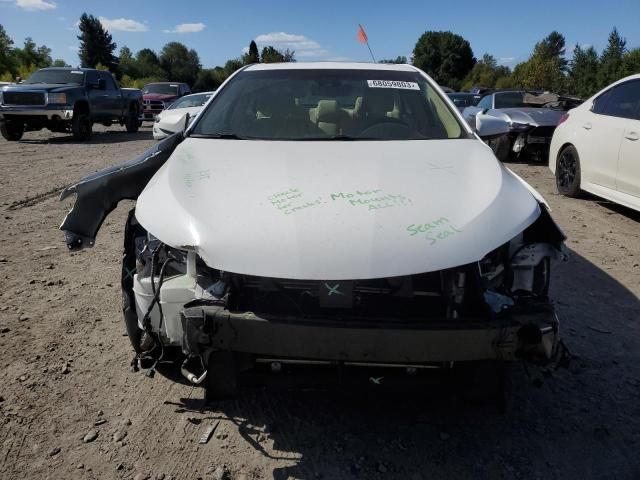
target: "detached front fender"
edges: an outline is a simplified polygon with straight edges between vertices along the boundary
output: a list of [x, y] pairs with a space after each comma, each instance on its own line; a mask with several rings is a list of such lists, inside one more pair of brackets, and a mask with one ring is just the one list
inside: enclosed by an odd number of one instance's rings
[[110, 167], [83, 178], [77, 183], [69, 186], [61, 193], [60, 201], [72, 194], [76, 194], [75, 203], [61, 224], [60, 229], [64, 231], [66, 244], [70, 250], [77, 250], [94, 245], [97, 233], [108, 214], [115, 209], [119, 201], [124, 199], [135, 200], [143, 190], [156, 171], [163, 165], [183, 139], [183, 133], [180, 132], [170, 136], [146, 151], [135, 159], [128, 162]]

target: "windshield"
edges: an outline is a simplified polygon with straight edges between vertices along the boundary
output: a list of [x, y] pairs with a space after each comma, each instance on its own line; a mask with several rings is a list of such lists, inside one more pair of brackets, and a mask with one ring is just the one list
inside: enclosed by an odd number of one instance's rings
[[204, 105], [209, 99], [213, 93], [207, 93], [205, 94], [198, 94], [190, 95], [183, 97], [172, 104], [168, 109], [176, 109], [194, 107], [200, 107]]
[[466, 138], [467, 134], [444, 101], [419, 72], [394, 70], [301, 69], [242, 71], [217, 95], [213, 102], [201, 115], [191, 135], [229, 138], [280, 140], [378, 140]]
[[84, 82], [84, 72], [79, 70], [53, 70], [43, 69], [35, 72], [23, 83], [28, 84], [34, 84], [38, 83], [51, 84], [75, 84], [82, 85]]
[[495, 93], [495, 108], [521, 108], [526, 106], [524, 102], [524, 92], [507, 92], [503, 93]]
[[173, 95], [177, 95], [178, 91], [178, 86], [170, 84], [149, 84], [145, 85], [142, 91], [143, 94], [156, 94]]

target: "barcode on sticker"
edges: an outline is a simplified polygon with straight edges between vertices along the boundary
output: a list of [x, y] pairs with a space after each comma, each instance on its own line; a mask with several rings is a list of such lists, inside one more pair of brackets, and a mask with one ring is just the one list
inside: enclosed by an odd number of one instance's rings
[[381, 80], [367, 80], [368, 86], [371, 88], [392, 88], [401, 89], [420, 90], [418, 83], [414, 82], [399, 81]]

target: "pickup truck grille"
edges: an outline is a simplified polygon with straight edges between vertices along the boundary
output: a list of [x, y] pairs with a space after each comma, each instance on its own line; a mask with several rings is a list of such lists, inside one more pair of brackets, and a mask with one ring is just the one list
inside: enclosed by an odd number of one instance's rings
[[43, 92], [17, 92], [5, 91], [3, 94], [3, 105], [22, 105], [41, 106], [45, 105], [45, 96]]

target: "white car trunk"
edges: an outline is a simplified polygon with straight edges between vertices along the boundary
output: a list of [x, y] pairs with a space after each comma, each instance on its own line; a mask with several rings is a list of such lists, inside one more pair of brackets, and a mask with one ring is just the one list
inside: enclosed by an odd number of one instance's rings
[[519, 179], [497, 162], [489, 148], [477, 140], [375, 141], [264, 141], [223, 140], [189, 138], [182, 143], [149, 183], [138, 199], [136, 217], [153, 236], [176, 248], [193, 248], [210, 267], [237, 273], [281, 278], [327, 280], [379, 278], [435, 271], [477, 261], [489, 252], [514, 237], [534, 221], [540, 213], [538, 202]]

